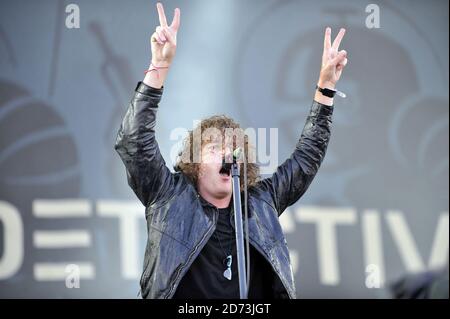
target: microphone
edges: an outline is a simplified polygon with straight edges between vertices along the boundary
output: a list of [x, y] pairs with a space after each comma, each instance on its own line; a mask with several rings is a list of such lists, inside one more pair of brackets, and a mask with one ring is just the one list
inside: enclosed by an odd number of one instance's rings
[[241, 156], [242, 152], [242, 149], [239, 147], [233, 151], [232, 155], [233, 159], [231, 163], [229, 160], [229, 156], [227, 159], [227, 163], [225, 160], [225, 156], [223, 157], [222, 162], [222, 166], [220, 170], [220, 173], [225, 173], [229, 175], [230, 173], [232, 164], [236, 162]]

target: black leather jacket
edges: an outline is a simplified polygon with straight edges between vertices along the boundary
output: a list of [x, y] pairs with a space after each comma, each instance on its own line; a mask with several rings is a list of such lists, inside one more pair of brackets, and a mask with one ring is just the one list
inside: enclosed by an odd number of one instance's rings
[[[218, 215], [217, 208], [201, 199], [195, 187], [183, 173], [172, 173], [167, 167], [155, 139], [155, 129], [157, 109], [164, 89], [156, 89], [139, 82], [119, 131], [115, 147], [125, 165], [129, 185], [146, 208], [146, 216], [148, 236], [140, 285], [142, 298], [172, 298], [180, 281], [204, 246], [214, 231]], [[329, 140], [333, 107], [313, 102], [312, 106], [301, 136], [291, 157], [282, 164], [271, 177], [262, 180], [248, 189], [249, 233], [250, 244], [272, 265], [274, 280], [274, 298], [296, 298], [295, 284], [286, 241], [278, 219], [282, 212], [300, 198], [310, 185], [324, 157]]]

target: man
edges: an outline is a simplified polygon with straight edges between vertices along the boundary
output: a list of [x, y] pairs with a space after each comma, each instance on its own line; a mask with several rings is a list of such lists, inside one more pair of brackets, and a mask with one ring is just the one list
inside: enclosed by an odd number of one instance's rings
[[[201, 143], [200, 163], [178, 162], [176, 173], [172, 173], [166, 166], [155, 139], [156, 112], [163, 92], [163, 85], [176, 51], [177, 34], [180, 24], [180, 9], [175, 9], [173, 22], [168, 26], [162, 5], [158, 2], [157, 7], [160, 23], [151, 37], [152, 62], [143, 81], [138, 84], [118, 134], [115, 147], [125, 164], [129, 185], [146, 208], [148, 236], [142, 276], [140, 281], [142, 298], [239, 298], [239, 292], [234, 233], [234, 211], [230, 204], [232, 196], [231, 177], [221, 171], [221, 159], [232, 151], [224, 148], [217, 136]], [[250, 273], [249, 298], [296, 298], [296, 293], [287, 244], [278, 219], [282, 212], [301, 197], [311, 183], [324, 157], [330, 137], [331, 120], [333, 109], [333, 91], [326, 92], [321, 89], [333, 90], [347, 62], [346, 52], [337, 50], [346, 30], [342, 29], [331, 44], [331, 29], [327, 28], [325, 34], [324, 48], [321, 71], [310, 113], [293, 154], [281, 165], [271, 177], [258, 180], [256, 163], [248, 163], [248, 220], [250, 255]], [[217, 116], [201, 121], [202, 128], [215, 128], [222, 133], [227, 127], [238, 128], [237, 122], [223, 116]], [[193, 149], [189, 143], [182, 153]]]

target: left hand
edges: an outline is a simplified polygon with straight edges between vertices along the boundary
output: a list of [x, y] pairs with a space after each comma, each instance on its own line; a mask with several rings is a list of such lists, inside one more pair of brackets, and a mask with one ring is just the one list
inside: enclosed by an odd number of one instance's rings
[[319, 86], [331, 89], [335, 89], [336, 84], [340, 78], [342, 72], [348, 61], [347, 56], [347, 52], [344, 50], [339, 51], [339, 46], [345, 33], [345, 29], [341, 28], [332, 45], [331, 42], [331, 28], [327, 27], [325, 33], [324, 44], [324, 48], [322, 60], [322, 65], [318, 84]]

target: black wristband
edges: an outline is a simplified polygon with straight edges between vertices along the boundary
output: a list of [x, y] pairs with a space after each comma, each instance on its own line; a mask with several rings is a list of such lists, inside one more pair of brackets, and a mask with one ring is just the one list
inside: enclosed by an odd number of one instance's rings
[[337, 91], [325, 88], [322, 88], [317, 85], [316, 84], [316, 89], [323, 95], [327, 97], [333, 98], [335, 96], [336, 92]]

